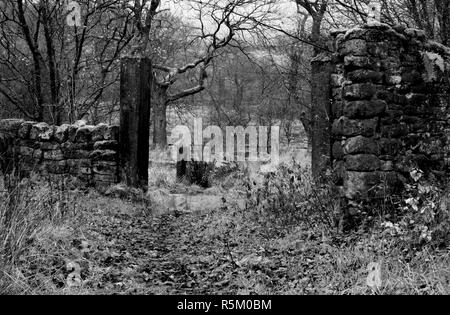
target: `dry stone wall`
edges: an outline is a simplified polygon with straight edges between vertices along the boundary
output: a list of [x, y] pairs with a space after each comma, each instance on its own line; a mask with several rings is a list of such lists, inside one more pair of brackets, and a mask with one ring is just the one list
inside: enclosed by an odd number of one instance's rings
[[71, 125], [51, 126], [45, 123], [39, 123], [15, 119], [0, 120], [0, 136], [8, 141], [3, 141], [3, 160], [10, 170], [14, 168], [24, 174], [35, 172], [43, 174], [55, 174], [72, 176], [78, 179], [87, 186], [94, 186], [98, 188], [104, 188], [119, 181], [118, 139], [119, 127], [102, 124], [95, 126], [80, 124]]
[[348, 199], [365, 198], [376, 192], [375, 187], [379, 184], [390, 191], [400, 188], [408, 178], [409, 171], [415, 167], [436, 178], [448, 178], [450, 173], [450, 84], [449, 80], [450, 66], [450, 48], [426, 40], [425, 33], [419, 30], [393, 27], [378, 23], [333, 33], [333, 47], [336, 52], [331, 59], [334, 69], [331, 76], [332, 100], [332, 154], [333, 166], [343, 193]]

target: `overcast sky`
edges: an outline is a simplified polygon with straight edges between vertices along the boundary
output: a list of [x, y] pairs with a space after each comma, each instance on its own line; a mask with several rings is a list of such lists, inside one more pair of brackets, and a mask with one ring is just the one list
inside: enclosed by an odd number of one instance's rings
[[[195, 25], [198, 25], [199, 21], [197, 14], [191, 7], [189, 4], [189, 0], [161, 0], [161, 9], [168, 9], [174, 14], [183, 18], [187, 18], [189, 22]], [[278, 16], [280, 19], [279, 23], [283, 23], [283, 28], [288, 28], [293, 26], [292, 20], [297, 17], [297, 10], [296, 6], [292, 0], [280, 0], [276, 5], [275, 9], [274, 16]], [[204, 16], [205, 20], [208, 24], [208, 17]]]

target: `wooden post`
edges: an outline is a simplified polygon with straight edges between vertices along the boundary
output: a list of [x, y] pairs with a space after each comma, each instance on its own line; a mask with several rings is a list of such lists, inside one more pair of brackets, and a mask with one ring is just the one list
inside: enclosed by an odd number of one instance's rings
[[150, 86], [152, 78], [151, 74], [152, 68], [150, 59], [139, 57], [123, 57], [121, 61], [120, 100], [120, 134], [119, 138], [120, 146], [120, 156], [121, 170], [120, 174], [121, 180], [129, 186], [146, 189], [148, 185], [149, 145], [150, 103]]

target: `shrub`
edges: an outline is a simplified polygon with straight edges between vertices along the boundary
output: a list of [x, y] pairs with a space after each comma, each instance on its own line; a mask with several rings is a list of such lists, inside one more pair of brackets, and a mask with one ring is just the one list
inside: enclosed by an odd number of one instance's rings
[[221, 165], [214, 168], [211, 178], [211, 184], [214, 186], [219, 186], [223, 188], [228, 190], [234, 187], [241, 185], [246, 177], [245, 172], [242, 166], [237, 162], [226, 162]]
[[399, 237], [404, 246], [410, 249], [417, 249], [426, 245], [429, 245], [435, 248], [444, 248], [450, 245], [450, 193], [448, 185], [436, 182], [431, 179], [426, 179], [420, 170], [414, 169], [410, 172], [411, 179], [411, 183], [405, 185], [405, 190], [401, 200], [397, 207], [400, 217], [396, 222], [387, 221], [382, 224], [391, 235]]
[[189, 184], [193, 184], [205, 188], [211, 187], [211, 178], [214, 168], [214, 164], [201, 161], [197, 161], [191, 160], [193, 161], [187, 162], [186, 169], [186, 178]]
[[338, 192], [330, 182], [330, 179], [325, 178], [320, 180], [314, 180], [308, 171], [304, 169], [298, 164], [294, 162], [294, 164], [289, 166], [284, 164], [279, 167], [276, 172], [266, 174], [261, 185], [250, 179], [246, 181], [247, 209], [251, 209], [259, 221], [286, 227], [293, 226], [303, 223], [312, 229], [319, 227], [324, 228], [328, 231], [335, 231], [339, 226], [341, 220], [340, 203]]

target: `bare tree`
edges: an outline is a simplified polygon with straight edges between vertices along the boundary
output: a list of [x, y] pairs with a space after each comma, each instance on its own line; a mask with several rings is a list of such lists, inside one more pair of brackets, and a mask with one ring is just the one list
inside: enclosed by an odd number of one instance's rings
[[428, 37], [439, 41], [446, 45], [450, 44], [450, 2], [446, 0], [435, 0], [431, 1], [417, 0], [403, 0], [404, 4], [417, 27], [426, 31]]
[[[311, 42], [316, 45], [320, 45], [321, 43], [321, 33], [322, 21], [323, 21], [328, 8], [329, 0], [318, 0], [314, 1], [306, 0], [295, 0], [297, 5], [299, 14], [306, 14], [301, 10], [304, 9], [309, 14], [312, 19], [312, 25], [311, 29], [310, 38]], [[318, 54], [320, 51], [317, 46], [314, 47], [315, 54]]]
[[[269, 11], [268, 5], [272, 2], [264, 0], [257, 2], [249, 0], [242, 0], [226, 1], [216, 0], [202, 1], [192, 0], [190, 10], [195, 12], [198, 25], [191, 25], [192, 31], [186, 50], [191, 57], [189, 61], [180, 64], [179, 60], [173, 64], [157, 63], [153, 62], [153, 67], [155, 71], [152, 87], [153, 137], [153, 144], [164, 148], [167, 144], [166, 127], [167, 123], [166, 112], [168, 106], [179, 100], [199, 93], [205, 89], [205, 82], [208, 76], [207, 69], [218, 55], [220, 50], [232, 43], [236, 38], [258, 27], [258, 19], [264, 21]], [[145, 1], [135, 1], [133, 9], [137, 32], [132, 55], [141, 55], [147, 51], [149, 45], [152, 41], [152, 28], [160, 27], [161, 24], [155, 25], [154, 20], [160, 13], [161, 0], [152, 0], [147, 7]], [[188, 77], [187, 82], [191, 82], [188, 87], [177, 84], [184, 78]]]
[[[450, 36], [450, 2], [446, 0], [434, 0], [430, 1], [422, 0], [380, 0], [382, 7], [381, 15], [383, 22], [393, 25], [400, 24], [409, 27], [413, 27], [421, 29], [425, 31], [429, 39], [433, 39], [447, 45], [449, 44]], [[358, 1], [350, 0], [335, 0], [335, 4], [326, 17], [327, 22], [332, 26], [341, 26], [357, 25], [366, 22], [367, 19], [366, 6], [371, 0]]]
[[25, 118], [41, 121], [46, 120], [56, 123], [76, 120], [88, 115], [89, 111], [100, 104], [104, 91], [117, 82], [117, 63], [120, 53], [132, 38], [128, 18], [124, 13], [124, 2], [119, 0], [79, 1], [83, 8], [82, 27], [69, 28], [66, 24], [67, 11], [64, 2], [53, 0], [5, 0], [0, 7], [0, 66], [3, 70], [0, 79], [0, 93], [12, 107], [19, 111]]

